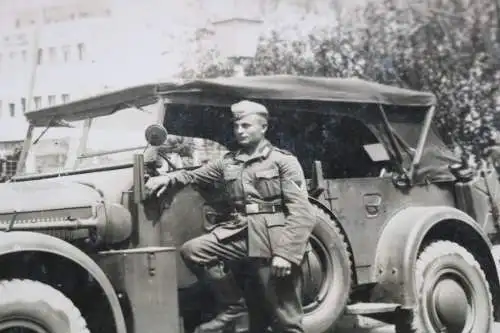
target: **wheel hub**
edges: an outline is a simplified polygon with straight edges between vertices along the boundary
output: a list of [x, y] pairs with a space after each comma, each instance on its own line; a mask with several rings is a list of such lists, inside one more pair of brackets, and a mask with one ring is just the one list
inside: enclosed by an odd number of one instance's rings
[[448, 332], [462, 332], [470, 315], [470, 308], [467, 294], [459, 283], [451, 279], [443, 279], [436, 284], [433, 293], [433, 298], [434, 308], [439, 320], [446, 327]]

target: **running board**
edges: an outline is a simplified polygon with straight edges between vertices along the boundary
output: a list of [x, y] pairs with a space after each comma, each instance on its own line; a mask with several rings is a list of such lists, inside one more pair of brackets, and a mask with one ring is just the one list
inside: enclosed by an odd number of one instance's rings
[[402, 305], [395, 303], [365, 303], [359, 302], [361, 303], [355, 303], [347, 306], [345, 314], [354, 315], [366, 315], [371, 314], [386, 313], [393, 312], [398, 309]]

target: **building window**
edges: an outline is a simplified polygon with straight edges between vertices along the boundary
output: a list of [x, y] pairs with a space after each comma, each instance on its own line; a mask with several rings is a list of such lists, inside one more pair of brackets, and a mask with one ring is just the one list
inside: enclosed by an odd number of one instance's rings
[[15, 26], [16, 28], [20, 28], [21, 24], [21, 21], [18, 17], [15, 21]]
[[0, 99], [0, 119], [2, 116], [2, 110], [3, 112], [2, 107], [2, 102]]
[[84, 59], [85, 53], [85, 45], [82, 43], [81, 43], [77, 45], [78, 49], [78, 56], [80, 61], [82, 61]]
[[27, 61], [27, 50], [22, 50], [21, 53], [22, 61], [25, 62]]
[[64, 47], [63, 45], [63, 58], [64, 62], [68, 62], [70, 59], [70, 46], [65, 45]]
[[42, 63], [43, 59], [43, 49], [39, 48], [41, 49], [38, 49], [37, 58], [37, 64], [40, 65]]
[[68, 103], [70, 99], [70, 98], [69, 94], [62, 94], [61, 99], [62, 97], [62, 102], [64, 103]]
[[11, 117], [14, 117], [15, 115], [15, 104], [13, 103], [9, 103], [9, 112]]
[[48, 98], [48, 105], [51, 106], [55, 105], [56, 97], [55, 95], [49, 95]]
[[21, 98], [21, 106], [23, 114], [25, 112], [26, 112], [27, 105], [26, 104], [26, 98]]
[[34, 102], [35, 110], [37, 110], [41, 108], [41, 97], [39, 96], [35, 96], [34, 98]]
[[10, 53], [10, 58], [11, 60], [15, 60], [17, 53], [18, 52], [12, 51]]

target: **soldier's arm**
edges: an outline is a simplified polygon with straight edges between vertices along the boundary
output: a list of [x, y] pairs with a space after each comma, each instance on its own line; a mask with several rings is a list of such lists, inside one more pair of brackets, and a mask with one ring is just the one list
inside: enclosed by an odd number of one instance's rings
[[164, 188], [173, 186], [178, 187], [182, 187], [191, 184], [212, 184], [215, 182], [219, 182], [222, 176], [222, 160], [210, 162], [194, 170], [181, 170], [169, 173], [165, 175], [150, 178], [146, 185], [146, 189], [149, 195], [150, 194], [163, 187]]
[[223, 172], [223, 164], [222, 160], [215, 160], [207, 163], [197, 169], [188, 171], [184, 171], [183, 175], [189, 184], [198, 184], [202, 185], [204, 184], [209, 185], [220, 182], [222, 178]]
[[291, 155], [283, 155], [283, 158], [278, 162], [280, 173], [283, 201], [286, 208], [286, 221], [276, 249], [274, 249], [274, 254], [284, 258], [299, 265], [302, 260], [310, 234], [316, 222], [311, 205], [308, 199], [308, 195], [305, 177], [301, 165], [295, 156]]

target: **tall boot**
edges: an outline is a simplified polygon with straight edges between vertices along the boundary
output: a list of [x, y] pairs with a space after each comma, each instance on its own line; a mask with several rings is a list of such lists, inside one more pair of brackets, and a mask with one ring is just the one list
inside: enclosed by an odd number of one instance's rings
[[220, 311], [212, 320], [202, 324], [196, 328], [195, 333], [212, 333], [241, 332], [247, 329], [248, 322], [246, 322], [247, 310], [245, 302], [240, 288], [236, 282], [232, 273], [225, 273], [222, 267], [218, 265], [210, 268], [206, 270], [207, 280], [214, 294], [217, 305]]

